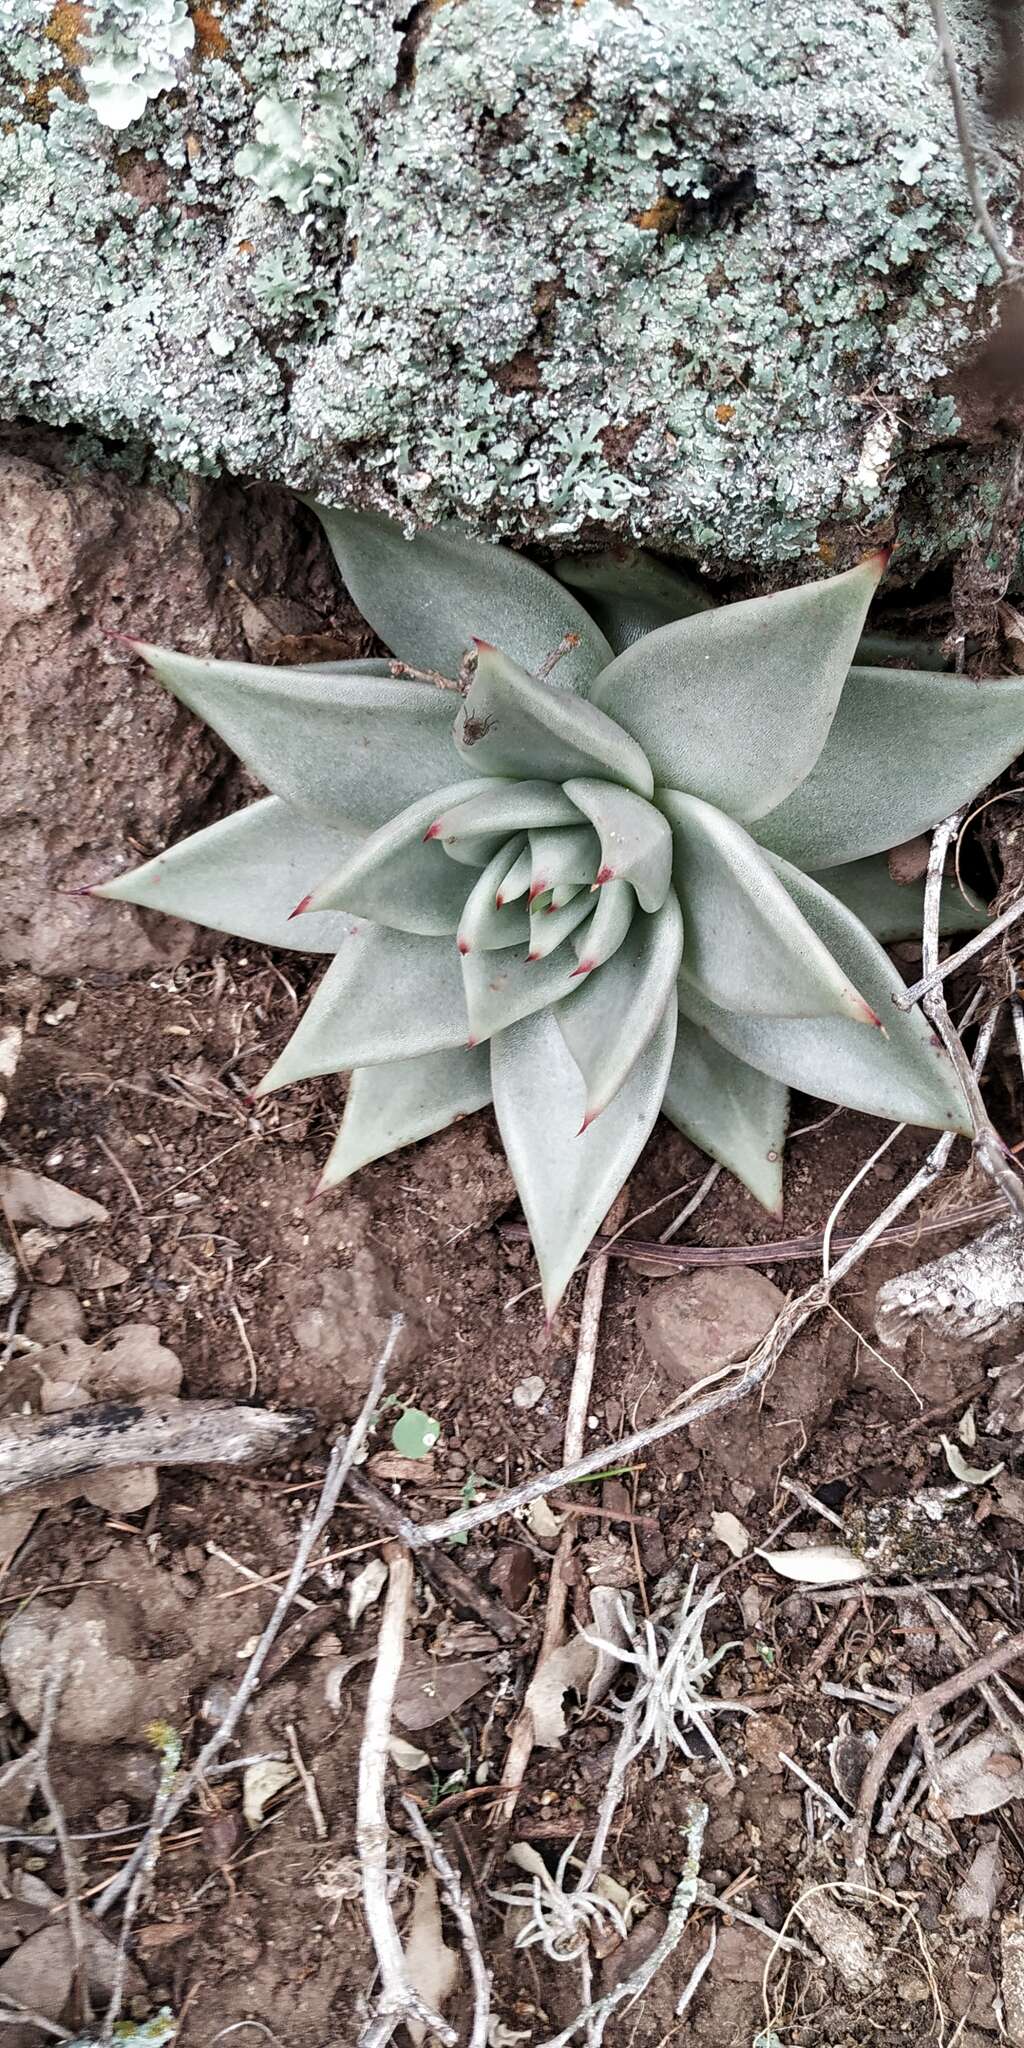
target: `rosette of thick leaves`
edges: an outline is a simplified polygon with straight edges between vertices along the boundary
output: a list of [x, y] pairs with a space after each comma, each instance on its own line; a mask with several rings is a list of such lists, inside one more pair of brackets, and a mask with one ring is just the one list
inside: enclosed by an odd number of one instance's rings
[[[869, 1113], [941, 1129], [970, 1127], [955, 1076], [923, 1016], [893, 1007], [902, 985], [881, 944], [919, 928], [921, 891], [892, 883], [883, 850], [934, 823], [1008, 765], [1024, 735], [1024, 680], [975, 683], [940, 674], [851, 666], [884, 557], [812, 584], [714, 609], [687, 579], [643, 557], [562, 566], [561, 581], [524, 557], [448, 530], [405, 536], [382, 517], [318, 509], [350, 593], [396, 659], [288, 669], [203, 661], [142, 644], [137, 649], [164, 684], [215, 728], [271, 794], [98, 891], [256, 940], [332, 955], [304, 1017], [259, 1092], [316, 1074], [350, 1073], [344, 1118], [323, 1175], [324, 1187], [492, 1100], [536, 1249], [549, 1314], [662, 1111], [778, 1212], [789, 1086]], [[950, 889], [948, 929], [978, 923], [978, 908]]]

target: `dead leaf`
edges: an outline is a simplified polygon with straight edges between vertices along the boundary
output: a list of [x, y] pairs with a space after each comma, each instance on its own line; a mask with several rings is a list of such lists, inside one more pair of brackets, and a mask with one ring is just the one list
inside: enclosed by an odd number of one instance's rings
[[816, 1545], [780, 1552], [757, 1551], [781, 1577], [802, 1583], [824, 1586], [831, 1586], [854, 1582], [868, 1576], [868, 1566], [851, 1551], [839, 1545]]
[[[539, 1747], [557, 1747], [568, 1730], [563, 1702], [566, 1691], [578, 1692], [586, 1710], [595, 1705], [608, 1689], [618, 1666], [618, 1660], [579, 1632], [539, 1664], [525, 1695], [524, 1706], [532, 1718], [534, 1744]], [[591, 1594], [592, 1634], [612, 1644], [623, 1643], [625, 1634], [619, 1610], [620, 1596], [608, 1587], [594, 1587]]]
[[[426, 1868], [416, 1882], [412, 1911], [404, 1944], [405, 1963], [409, 1979], [415, 1991], [434, 2012], [441, 2013], [458, 1985], [460, 1973], [458, 1955], [444, 1944], [438, 1888], [432, 1869]], [[424, 2023], [408, 2018], [405, 2023], [412, 2041], [420, 2048], [427, 2031]]]
[[391, 1735], [388, 1745], [389, 1754], [399, 1770], [406, 1772], [416, 1771], [429, 1765], [430, 1760], [427, 1753], [396, 1735]]
[[388, 1574], [387, 1566], [380, 1557], [370, 1559], [355, 1577], [349, 1589], [348, 1606], [348, 1619], [350, 1627], [355, 1627], [365, 1610], [377, 1601], [386, 1582]]
[[721, 1511], [713, 1514], [711, 1518], [711, 1529], [713, 1538], [724, 1545], [731, 1553], [734, 1558], [744, 1557], [750, 1546], [750, 1537], [743, 1525], [731, 1511]]
[[884, 1982], [885, 1970], [878, 1953], [877, 1937], [866, 1921], [837, 1902], [826, 1890], [820, 1888], [810, 1891], [795, 1904], [795, 1913], [849, 1989], [862, 1994]]
[[489, 1672], [485, 1663], [472, 1661], [438, 1662], [421, 1649], [413, 1648], [406, 1653], [395, 1694], [394, 1715], [403, 1727], [415, 1734], [453, 1716], [488, 1683]]
[[294, 1765], [284, 1760], [269, 1760], [248, 1766], [243, 1775], [243, 1813], [250, 1830], [258, 1829], [265, 1816], [265, 1809], [274, 1796], [296, 1780], [298, 1775]]
[[1024, 1764], [1008, 1738], [995, 1728], [990, 1728], [938, 1761], [935, 1768], [935, 1789], [932, 1796], [937, 1799], [942, 1813], [948, 1819], [985, 1815], [1024, 1793]]
[[966, 1875], [953, 1894], [953, 1905], [957, 1918], [963, 1922], [987, 1923], [994, 1912], [1003, 1878], [1003, 1867], [999, 1839], [996, 1837], [980, 1846], [974, 1856]]
[[984, 1485], [999, 1475], [1004, 1470], [1003, 1461], [988, 1470], [982, 1470], [966, 1462], [960, 1449], [949, 1437], [940, 1434], [940, 1441], [950, 1470], [955, 1478], [964, 1484], [975, 1485]]
[[368, 1462], [367, 1470], [374, 1480], [381, 1483], [408, 1482], [420, 1486], [431, 1483], [436, 1478], [436, 1463], [432, 1454], [416, 1458], [405, 1456], [396, 1451], [384, 1450], [371, 1457]]
[[109, 1213], [100, 1203], [69, 1189], [46, 1177], [17, 1167], [0, 1167], [0, 1197], [14, 1224], [39, 1224], [59, 1231], [92, 1222], [107, 1222]]

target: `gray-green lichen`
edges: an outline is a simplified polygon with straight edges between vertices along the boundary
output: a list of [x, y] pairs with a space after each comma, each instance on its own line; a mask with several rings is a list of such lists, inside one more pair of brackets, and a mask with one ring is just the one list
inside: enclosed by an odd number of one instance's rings
[[[403, 25], [388, 0], [279, 0], [191, 0], [192, 45], [122, 133], [110, 133], [86, 98], [89, 38], [121, 17], [129, 44], [147, 10], [166, 27], [175, 0], [106, 0], [95, 17], [73, 0], [1, 0], [0, 395], [10, 410], [151, 446], [162, 460], [205, 473], [222, 468], [430, 520], [459, 513], [493, 531], [567, 544], [605, 527], [729, 569], [764, 570], [827, 550], [837, 526], [882, 532], [898, 511], [909, 556], [936, 560], [982, 531], [985, 458], [957, 445], [957, 411], [940, 384], [990, 314], [991, 262], [973, 227], [924, 0], [773, 0], [422, 0]], [[997, 212], [1013, 188], [1006, 157], [988, 162]], [[963, 12], [963, 48], [984, 53], [982, 14]]]

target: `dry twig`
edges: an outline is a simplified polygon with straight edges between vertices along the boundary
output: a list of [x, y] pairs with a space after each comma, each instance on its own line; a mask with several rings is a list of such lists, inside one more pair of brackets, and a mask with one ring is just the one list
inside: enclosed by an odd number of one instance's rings
[[40, 1723], [35, 1748], [38, 1785], [47, 1805], [54, 1834], [59, 1848], [64, 1879], [68, 1927], [73, 1952], [78, 2018], [86, 2028], [91, 2024], [93, 2016], [89, 1991], [85, 1937], [80, 1898], [81, 1874], [77, 1851], [73, 1844], [64, 1813], [53, 1786], [49, 1762], [51, 1742], [60, 1699], [68, 1672], [68, 1651], [66, 1647], [57, 1651], [44, 1688]]
[[291, 1447], [316, 1419], [308, 1411], [275, 1412], [218, 1401], [171, 1401], [101, 1401], [84, 1408], [6, 1421], [0, 1435], [0, 1496], [82, 1474], [136, 1467], [251, 1463]]
[[995, 226], [981, 184], [979, 167], [944, 0], [930, 0], [937, 42], [949, 86], [959, 147], [974, 217], [989, 249], [1008, 283], [1020, 283], [1021, 265], [1010, 254]]
[[847, 1855], [848, 1866], [853, 1871], [863, 1870], [866, 1860], [872, 1817], [885, 1774], [894, 1755], [906, 1736], [925, 1727], [940, 1710], [1024, 1655], [1024, 1634], [1018, 1634], [965, 1669], [911, 1700], [887, 1725], [872, 1753], [861, 1787], [855, 1817], [850, 1826]]
[[437, 1839], [428, 1828], [414, 1800], [404, 1795], [402, 1805], [414, 1833], [435, 1871], [446, 1903], [458, 1927], [466, 1958], [474, 1995], [474, 2010], [468, 2048], [487, 2048], [490, 2008], [491, 1981], [460, 1880]]

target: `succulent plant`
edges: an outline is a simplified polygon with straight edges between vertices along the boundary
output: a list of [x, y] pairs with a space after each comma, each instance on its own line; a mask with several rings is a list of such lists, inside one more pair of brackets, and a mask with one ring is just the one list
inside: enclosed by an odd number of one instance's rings
[[[809, 584], [714, 609], [689, 579], [645, 556], [564, 563], [555, 577], [524, 556], [447, 529], [405, 535], [382, 516], [317, 508], [351, 595], [395, 658], [277, 669], [211, 661], [132, 642], [158, 679], [210, 724], [272, 793], [96, 891], [256, 940], [334, 956], [296, 1030], [257, 1093], [316, 1075], [350, 1072], [345, 1110], [322, 1187], [492, 1101], [538, 1257], [548, 1315], [662, 1112], [778, 1213], [789, 1087], [875, 1115], [934, 1128], [970, 1128], [955, 1075], [923, 1014], [893, 1007], [902, 983], [880, 943], [919, 929], [922, 889], [894, 884], [883, 851], [932, 825], [1008, 765], [1024, 736], [1024, 678], [975, 682], [930, 672], [851, 666], [885, 554]], [[947, 884], [948, 929], [975, 926], [984, 912]]]

